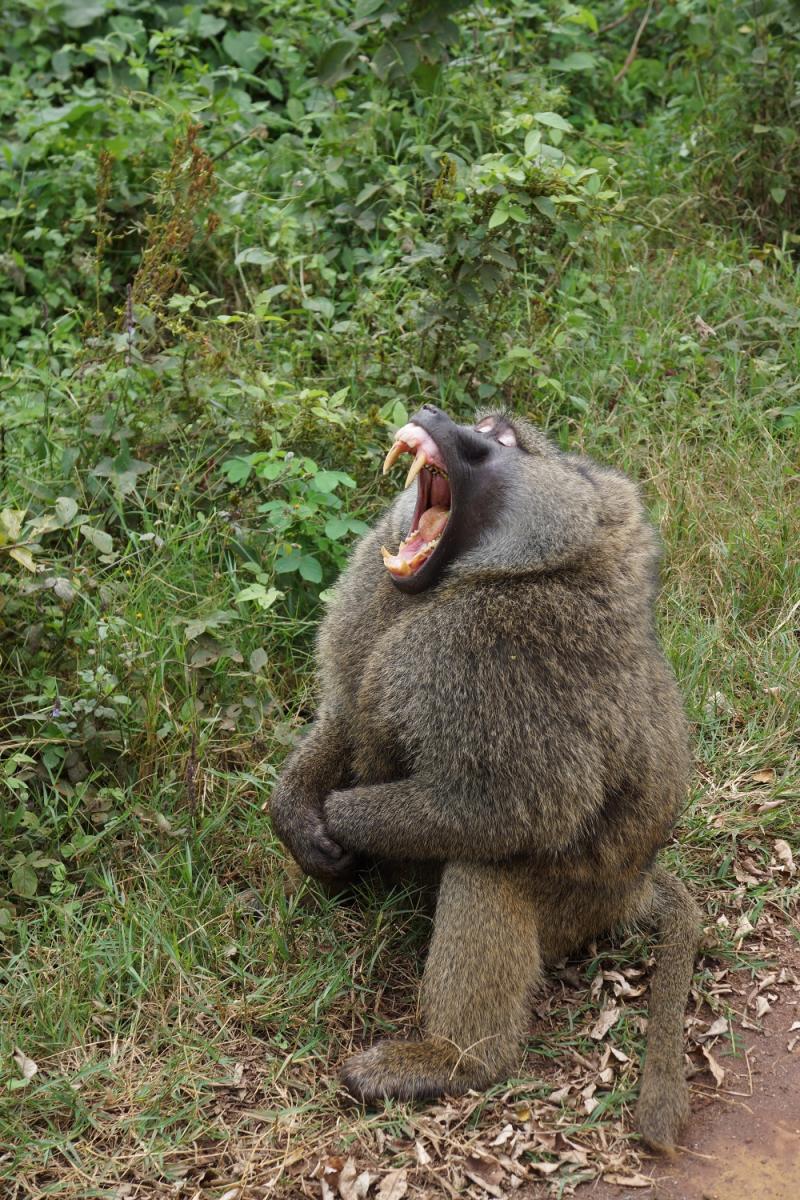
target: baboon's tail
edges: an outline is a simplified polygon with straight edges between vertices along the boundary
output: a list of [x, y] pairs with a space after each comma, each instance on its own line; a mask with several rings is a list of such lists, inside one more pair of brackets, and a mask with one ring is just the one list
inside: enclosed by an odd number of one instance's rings
[[689, 1113], [688, 1090], [683, 1067], [684, 1039], [684, 1017], [701, 927], [700, 911], [681, 881], [660, 866], [655, 866], [652, 876], [653, 888], [649, 911], [645, 913], [656, 925], [659, 939], [656, 955], [656, 969], [652, 980], [646, 1054], [636, 1115], [637, 1128], [652, 1148], [669, 1152], [673, 1149], [677, 1136]]

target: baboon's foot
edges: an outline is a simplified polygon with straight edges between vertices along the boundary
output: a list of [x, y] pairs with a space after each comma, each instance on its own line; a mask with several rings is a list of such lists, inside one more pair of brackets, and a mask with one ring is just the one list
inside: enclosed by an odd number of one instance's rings
[[371, 1048], [350, 1057], [340, 1070], [340, 1078], [350, 1093], [366, 1103], [391, 1098], [402, 1100], [418, 1100], [434, 1098], [443, 1094], [458, 1095], [472, 1088], [482, 1089], [502, 1075], [492, 1073], [483, 1063], [459, 1051], [447, 1042], [435, 1039], [419, 1041], [381, 1041]]
[[680, 1131], [689, 1117], [689, 1090], [685, 1079], [654, 1075], [644, 1077], [635, 1113], [635, 1125], [648, 1145], [654, 1150], [672, 1155]]

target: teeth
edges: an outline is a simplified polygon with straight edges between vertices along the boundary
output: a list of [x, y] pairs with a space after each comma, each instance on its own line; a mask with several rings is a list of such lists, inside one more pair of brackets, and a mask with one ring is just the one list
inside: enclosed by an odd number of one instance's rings
[[406, 489], [410, 486], [427, 463], [427, 457], [424, 450], [419, 449], [407, 475], [404, 486]]
[[387, 473], [398, 459], [408, 448], [403, 441], [397, 441], [392, 446], [387, 454], [383, 464], [383, 474]]

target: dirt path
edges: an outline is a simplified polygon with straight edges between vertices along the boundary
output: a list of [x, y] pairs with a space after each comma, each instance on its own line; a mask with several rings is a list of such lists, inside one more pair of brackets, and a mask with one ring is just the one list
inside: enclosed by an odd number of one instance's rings
[[[610, 1185], [601, 1181], [578, 1193], [579, 1200], [628, 1200], [649, 1195], [654, 1200], [800, 1200], [800, 1029], [790, 1029], [800, 1018], [800, 994], [794, 989], [781, 989], [781, 998], [763, 1018], [763, 1032], [740, 1031], [746, 1053], [717, 1055], [726, 1075], [717, 1093], [698, 1084], [693, 1089], [692, 1119], [682, 1151], [671, 1164], [655, 1159], [642, 1173], [653, 1181], [653, 1191]], [[795, 972], [800, 966], [800, 951], [790, 954]]]

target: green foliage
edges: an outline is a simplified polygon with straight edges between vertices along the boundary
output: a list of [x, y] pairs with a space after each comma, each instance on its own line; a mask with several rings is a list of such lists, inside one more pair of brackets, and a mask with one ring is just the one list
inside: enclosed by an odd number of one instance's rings
[[[366, 532], [367, 524], [353, 516], [342, 512], [344, 502], [336, 490], [341, 487], [356, 488], [356, 481], [344, 472], [321, 469], [314, 460], [275, 445], [269, 452], [260, 452], [225, 461], [221, 468], [230, 483], [243, 484], [252, 476], [262, 485], [260, 492], [271, 497], [258, 505], [257, 512], [265, 515], [264, 527], [267, 534], [267, 546], [271, 548], [271, 567], [276, 575], [298, 573], [301, 579], [311, 583], [321, 583], [326, 568], [343, 566], [344, 556], [341, 541], [344, 536]], [[258, 568], [259, 584], [250, 586], [237, 594], [237, 602], [256, 600], [262, 608], [269, 608], [279, 595], [273, 587], [265, 592], [264, 585], [270, 577]]]
[[[297, 1094], [298, 1121], [319, 1109], [327, 1046], [320, 1016], [338, 1011], [350, 1035], [353, 986], [373, 989], [376, 957], [390, 979], [405, 901], [372, 902], [363, 939], [334, 905], [305, 910], [284, 895], [281, 860], [264, 811], [277, 766], [311, 709], [309, 657], [322, 603], [355, 538], [394, 492], [379, 470], [391, 434], [427, 398], [465, 417], [486, 403], [515, 409], [640, 478], [667, 545], [662, 631], [687, 697], [705, 783], [685, 820], [683, 858], [718, 911], [743, 904], [735, 848], [768, 865], [773, 839], [794, 837], [791, 816], [797, 661], [790, 602], [795, 593], [790, 461], [799, 427], [800, 307], [797, 290], [797, 16], [789, 0], [564, 3], [560, 0], [499, 0], [497, 4], [211, 0], [185, 5], [142, 0], [11, 0], [0, 15], [0, 492], [0, 940], [13, 956], [0, 1011], [0, 1143], [15, 1148], [0, 1168], [23, 1190], [83, 1192], [96, 1161], [116, 1187], [155, 1178], [173, 1187], [177, 1129], [195, 1164], [195, 1139], [217, 1128], [220, 1058], [264, 1063], [259, 1083], [275, 1112], [284, 1112], [287, 1072], [313, 1067]], [[769, 766], [777, 775], [768, 806], [747, 808], [748, 772]], [[49, 1065], [29, 1080], [9, 1064], [16, 1044]], [[778, 913], [797, 887], [771, 878], [760, 889]], [[124, 1047], [130, 1047], [131, 1104], [108, 1104], [117, 1095]], [[241, 911], [241, 893], [262, 891], [263, 907]], [[230, 1160], [261, 1162], [257, 1144]], [[228, 1184], [191, 1182], [204, 1197]], [[175, 1047], [152, 1064], [151, 1047]]]

